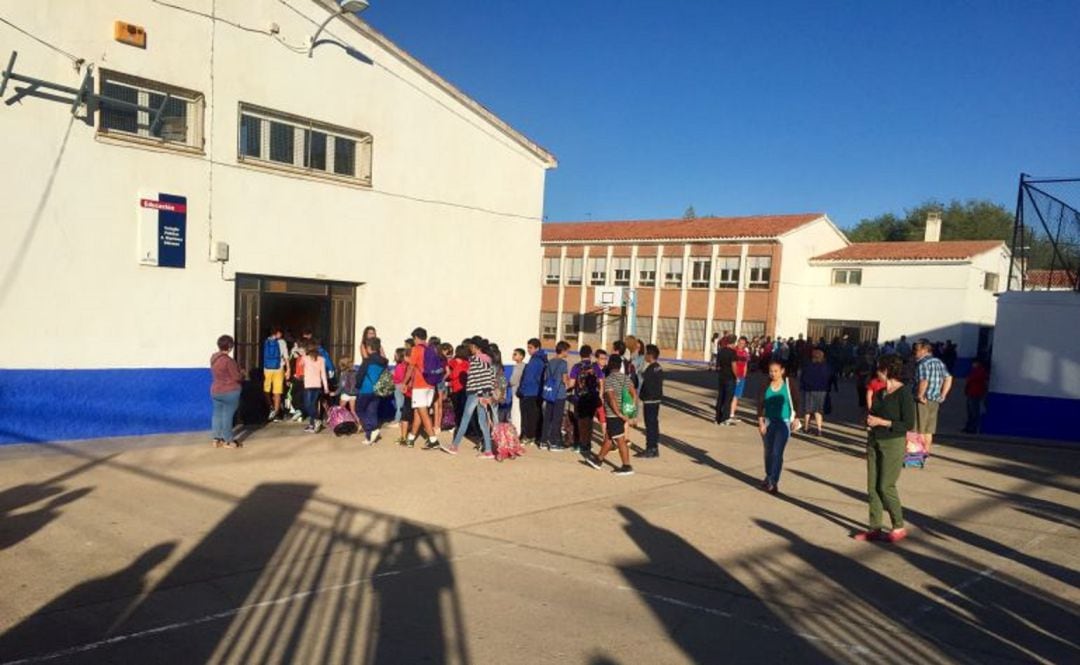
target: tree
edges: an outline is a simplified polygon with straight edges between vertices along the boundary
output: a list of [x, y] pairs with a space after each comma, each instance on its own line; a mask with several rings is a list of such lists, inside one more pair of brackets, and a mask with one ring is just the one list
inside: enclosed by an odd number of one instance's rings
[[927, 213], [935, 210], [940, 211], [942, 216], [941, 240], [982, 240], [989, 239], [1011, 242], [1014, 220], [1013, 213], [996, 203], [985, 200], [951, 201], [947, 206], [931, 199], [915, 207], [905, 210], [902, 217], [889, 213], [862, 220], [847, 236], [854, 242], [923, 240]]
[[694, 206], [690, 205], [685, 211], [683, 215], [683, 220], [692, 220], [697, 218], [696, 212]]

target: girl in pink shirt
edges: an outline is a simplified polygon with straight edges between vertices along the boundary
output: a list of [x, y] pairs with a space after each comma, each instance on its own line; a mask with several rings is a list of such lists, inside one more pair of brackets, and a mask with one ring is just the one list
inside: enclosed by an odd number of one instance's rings
[[303, 362], [304, 392], [305, 410], [309, 418], [309, 425], [305, 428], [306, 432], [317, 433], [321, 428], [322, 423], [319, 419], [319, 399], [321, 394], [329, 392], [328, 376], [325, 361], [319, 352], [317, 344], [311, 343], [306, 348], [306, 355]]

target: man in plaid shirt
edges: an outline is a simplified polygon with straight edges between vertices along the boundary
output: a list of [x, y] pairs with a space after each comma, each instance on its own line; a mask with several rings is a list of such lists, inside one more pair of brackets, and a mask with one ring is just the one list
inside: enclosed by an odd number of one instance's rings
[[928, 340], [922, 339], [915, 344], [913, 349], [916, 361], [915, 380], [916, 415], [916, 430], [923, 435], [927, 454], [929, 454], [937, 424], [940, 405], [944, 402], [952, 386], [952, 378], [943, 362], [932, 355], [931, 346]]

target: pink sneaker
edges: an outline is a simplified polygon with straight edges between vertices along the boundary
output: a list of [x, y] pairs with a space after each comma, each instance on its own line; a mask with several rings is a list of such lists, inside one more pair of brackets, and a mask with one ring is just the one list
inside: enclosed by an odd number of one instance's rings
[[900, 528], [898, 529], [894, 529], [886, 534], [883, 534], [884, 538], [887, 542], [896, 543], [904, 539], [908, 536], [908, 532], [906, 528]]
[[853, 535], [852, 538], [857, 541], [863, 542], [876, 541], [880, 541], [885, 539], [881, 529], [874, 529], [872, 530], [859, 532]]
[[478, 459], [487, 460], [495, 460], [495, 455], [491, 452], [483, 452], [478, 455]]

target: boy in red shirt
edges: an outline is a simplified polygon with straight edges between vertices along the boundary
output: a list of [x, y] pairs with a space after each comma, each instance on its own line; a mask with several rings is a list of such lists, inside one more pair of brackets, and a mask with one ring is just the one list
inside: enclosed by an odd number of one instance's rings
[[984, 401], [988, 392], [989, 380], [989, 372], [984, 363], [977, 359], [972, 362], [971, 370], [966, 380], [965, 393], [967, 400], [967, 422], [962, 432], [976, 434], [979, 430]]

